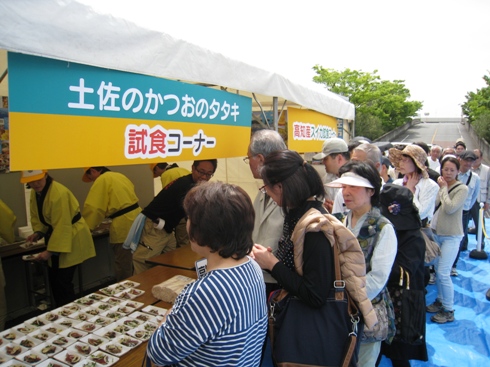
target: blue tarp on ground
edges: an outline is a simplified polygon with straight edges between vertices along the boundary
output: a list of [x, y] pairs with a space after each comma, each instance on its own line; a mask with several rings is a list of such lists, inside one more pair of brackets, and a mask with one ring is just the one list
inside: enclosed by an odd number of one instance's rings
[[[486, 298], [486, 293], [490, 286], [490, 259], [484, 260], [476, 260], [469, 257], [470, 251], [463, 251], [460, 256], [457, 267], [459, 275], [452, 278], [455, 292], [455, 321], [447, 324], [437, 324], [430, 321], [431, 314], [427, 314], [427, 343], [429, 358], [429, 362], [411, 361], [411, 367], [485, 367], [490, 366], [490, 302]], [[426, 298], [427, 304], [433, 303], [437, 295], [436, 285], [428, 285]], [[476, 235], [469, 235], [469, 250], [476, 249]], [[273, 366], [270, 360], [270, 348], [264, 359], [263, 367]], [[391, 367], [391, 363], [388, 359], [383, 358], [379, 367]], [[490, 219], [486, 219], [486, 233], [490, 236]], [[486, 250], [490, 251], [490, 240], [486, 239]]]

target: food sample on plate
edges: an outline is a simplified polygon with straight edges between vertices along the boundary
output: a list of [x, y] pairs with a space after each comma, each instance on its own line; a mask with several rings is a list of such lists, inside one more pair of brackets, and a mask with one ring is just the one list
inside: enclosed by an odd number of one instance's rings
[[118, 355], [122, 353], [123, 351], [123, 347], [117, 344], [106, 344], [104, 347], [104, 349], [108, 352], [112, 354]]
[[80, 331], [72, 330], [74, 331], [69, 331], [67, 334], [67, 336], [71, 338], [78, 339], [86, 335], [87, 334]]
[[108, 365], [114, 363], [118, 359], [106, 353], [101, 352], [97, 352], [93, 354], [88, 358], [91, 360], [102, 365]]
[[45, 325], [46, 323], [46, 322], [38, 318], [34, 318], [36, 319], [29, 320], [28, 323], [33, 326], [40, 327]]
[[25, 335], [22, 333], [11, 332], [4, 334], [2, 337], [7, 340], [11, 341], [14, 340], [19, 337]]
[[120, 324], [114, 327], [114, 331], [120, 333], [124, 333], [130, 330], [131, 329], [130, 327], [123, 324]]
[[107, 303], [103, 303], [101, 302], [97, 304], [92, 305], [94, 306], [93, 307], [98, 309], [102, 311], [106, 311], [112, 308], [113, 306]]
[[80, 304], [72, 303], [71, 303], [64, 306], [63, 307], [63, 308], [69, 310], [73, 312], [79, 311], [83, 308]]
[[124, 317], [125, 315], [121, 313], [113, 311], [110, 311], [102, 315], [106, 317], [114, 320], [118, 320]]
[[24, 350], [19, 346], [11, 345], [7, 345], [9, 346], [6, 346], [5, 351], [7, 355], [14, 356], [21, 354], [21, 352]]
[[35, 353], [29, 353], [23, 357], [23, 361], [27, 362], [28, 363], [33, 364], [37, 363], [43, 359], [43, 357], [42, 356]]
[[141, 323], [141, 322], [135, 319], [125, 319], [123, 322], [123, 324], [131, 328], [134, 328], [140, 325]]
[[167, 309], [153, 306], [147, 306], [141, 310], [141, 312], [148, 313], [154, 316], [165, 316]]
[[70, 342], [71, 341], [67, 338], [63, 336], [61, 336], [57, 338], [54, 338], [51, 342], [56, 345], [58, 346], [62, 346], [63, 347], [69, 344]]
[[132, 288], [131, 288], [124, 291], [115, 295], [115, 296], [119, 298], [126, 299], [133, 299], [145, 293], [143, 292], [145, 291]]
[[103, 339], [94, 335], [94, 336], [91, 337], [87, 339], [87, 343], [93, 346], [97, 347], [107, 341], [106, 339]]
[[40, 351], [41, 351], [42, 354], [49, 355], [53, 354], [59, 350], [59, 349], [60, 348], [53, 344], [46, 344], [46, 345], [42, 347]]
[[42, 341], [45, 341], [53, 337], [54, 335], [54, 334], [47, 332], [38, 332], [40, 333], [35, 333], [31, 334], [32, 337]]
[[83, 312], [77, 312], [70, 315], [68, 316], [73, 319], [82, 321], [86, 321], [90, 318], [94, 316], [90, 315], [89, 315]]
[[140, 344], [141, 342], [141, 341], [134, 339], [128, 336], [125, 336], [120, 338], [119, 337], [118, 342], [121, 344], [127, 347], [132, 348]]
[[150, 322], [148, 322], [143, 325], [144, 330], [152, 332], [156, 330], [158, 327], [158, 325]]
[[67, 352], [64, 359], [65, 361], [66, 362], [70, 364], [75, 364], [79, 362], [82, 358], [81, 356], [76, 354]]
[[120, 305], [123, 301], [120, 299], [112, 297], [109, 298], [109, 299], [105, 301], [105, 302], [114, 306]]
[[126, 287], [121, 284], [117, 284], [113, 286], [113, 287], [116, 292], [120, 292], [126, 290]]
[[85, 322], [87, 323], [83, 323], [76, 326], [76, 328], [78, 328], [84, 331], [90, 332], [93, 331], [99, 327], [95, 324], [90, 322]]
[[144, 304], [144, 303], [131, 300], [132, 301], [127, 301], [125, 304], [125, 306], [130, 307], [134, 309], [137, 309], [143, 306]]
[[62, 308], [64, 309], [62, 309], [58, 311], [57, 311], [60, 316], [67, 317], [74, 313], [75, 312], [77, 311], [71, 311], [73, 310]]
[[96, 362], [91, 361], [87, 361], [87, 360], [76, 366], [77, 367], [96, 367], [98, 366]]
[[121, 334], [114, 331], [110, 326], [96, 330], [93, 334], [93, 336], [100, 336], [107, 339], [113, 339], [117, 337], [121, 336]]
[[37, 344], [34, 340], [27, 338], [23, 338], [25, 339], [20, 340], [19, 344], [24, 347], [28, 348], [32, 348], [36, 346]]
[[134, 331], [133, 335], [137, 338], [143, 340], [148, 340], [151, 336], [152, 334], [153, 333], [148, 331], [142, 330], [141, 329], [139, 330]]
[[136, 309], [125, 306], [121, 306], [117, 308], [116, 311], [124, 314], [128, 314], [134, 311]]
[[89, 320], [89, 321], [97, 325], [102, 326], [106, 326], [112, 323], [114, 320], [109, 318], [103, 317], [95, 317]]
[[38, 365], [38, 367], [66, 367], [66, 365], [64, 364], [62, 364], [53, 360], [46, 360], [45, 362], [46, 364]]
[[79, 321], [73, 319], [65, 318], [64, 318], [57, 321], [56, 324], [58, 324], [64, 327], [71, 327], [79, 323]]
[[66, 327], [59, 325], [53, 323], [53, 324], [48, 325], [43, 329], [53, 334], [57, 334], [67, 329], [66, 328]]
[[123, 287], [128, 288], [135, 288], [139, 286], [141, 284], [136, 282], [130, 281], [124, 281], [120, 283]]
[[102, 293], [108, 296], [112, 296], [118, 292], [114, 289], [115, 288], [108, 286], [110, 287], [106, 287], [99, 290]]
[[85, 310], [84, 308], [84, 313], [94, 316], [96, 316], [100, 314], [101, 310], [94, 308], [86, 308]]
[[36, 330], [36, 328], [31, 326], [20, 326], [15, 329], [18, 331], [24, 334], [28, 334]]
[[52, 322], [58, 320], [60, 316], [57, 314], [49, 312], [44, 315], [44, 318], [48, 321]]
[[83, 355], [89, 355], [92, 351], [92, 349], [89, 345], [81, 343], [75, 343], [74, 346], [77, 352]]
[[102, 300], [107, 299], [107, 297], [96, 293], [91, 293], [93, 294], [88, 295], [87, 298], [97, 301], [104, 301]]
[[154, 316], [140, 312], [136, 312], [132, 314], [131, 313], [131, 317], [135, 319], [144, 322], [157, 320], [156, 319]]
[[83, 297], [85, 298], [80, 298], [74, 301], [75, 303], [80, 304], [85, 306], [89, 306], [96, 302], [94, 301], [96, 300], [91, 299], [87, 297]]

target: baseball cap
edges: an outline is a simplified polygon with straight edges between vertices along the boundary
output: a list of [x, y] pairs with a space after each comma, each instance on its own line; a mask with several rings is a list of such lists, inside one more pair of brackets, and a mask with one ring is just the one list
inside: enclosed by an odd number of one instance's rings
[[475, 155], [473, 151], [469, 150], [464, 150], [459, 156], [460, 159], [465, 160], [477, 160], [477, 156]]
[[43, 178], [47, 172], [47, 170], [28, 170], [26, 171], [22, 171], [20, 182], [23, 183], [27, 183], [39, 180]]
[[322, 149], [322, 152], [317, 154], [313, 156], [313, 159], [320, 160], [331, 154], [338, 153], [343, 153], [348, 152], [348, 146], [346, 142], [342, 139], [338, 138], [331, 138], [324, 141]]

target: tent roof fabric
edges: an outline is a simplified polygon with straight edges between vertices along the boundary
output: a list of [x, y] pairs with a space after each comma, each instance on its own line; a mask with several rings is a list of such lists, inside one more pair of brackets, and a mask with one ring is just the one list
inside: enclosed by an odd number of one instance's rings
[[220, 53], [211, 51], [180, 39], [176, 39], [165, 33], [145, 28], [128, 20], [96, 12], [90, 7], [75, 0], [17, 0], [0, 2], [0, 14], [2, 14], [2, 25], [0, 29], [0, 49], [117, 70], [195, 83], [200, 83], [235, 89], [242, 94], [253, 93], [270, 98], [278, 97], [304, 107], [338, 118], [353, 120], [355, 112], [354, 105], [343, 98], [313, 83], [308, 86], [297, 84], [282, 76], [229, 58]]

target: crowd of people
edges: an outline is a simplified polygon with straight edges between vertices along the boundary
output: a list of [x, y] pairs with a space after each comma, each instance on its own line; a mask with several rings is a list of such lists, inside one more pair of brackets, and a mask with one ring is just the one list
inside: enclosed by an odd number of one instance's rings
[[[47, 247], [35, 260], [48, 262], [50, 282], [56, 306], [74, 300], [73, 276], [79, 265], [96, 254], [91, 232], [110, 217], [110, 245], [114, 253], [116, 282], [147, 270], [146, 259], [187, 245], [207, 260], [207, 273], [184, 289], [148, 343], [148, 358], [158, 365], [235, 365], [259, 366], [264, 356], [267, 328], [268, 296], [283, 289], [311, 315], [319, 315], [338, 286], [334, 266], [340, 242], [351, 242], [351, 253], [342, 255], [343, 266], [349, 267], [353, 282], [347, 282], [346, 288], [358, 306], [362, 316], [359, 324], [358, 347], [349, 365], [377, 367], [383, 354], [397, 367], [410, 366], [410, 360], [428, 361], [425, 339], [425, 312], [433, 313], [431, 320], [436, 323], [454, 322], [454, 292], [451, 276], [457, 276], [457, 262], [461, 251], [467, 251], [469, 224], [472, 219], [478, 232], [480, 202], [486, 212], [489, 208], [490, 174], [479, 149], [467, 150], [463, 140], [446, 149], [417, 142], [403, 147], [394, 147], [384, 152], [366, 140], [348, 144], [340, 138], [327, 139], [314, 159], [323, 161], [326, 172], [324, 177], [298, 153], [287, 149], [280, 134], [264, 128], [253, 133], [244, 162], [248, 164], [254, 178], [264, 180], [253, 202], [240, 186], [210, 181], [217, 168], [217, 159], [195, 160], [190, 172], [173, 164], [162, 163], [149, 165], [153, 176], [161, 178], [163, 188], [145, 208], [140, 208], [133, 184], [128, 178], [105, 167], [84, 167], [82, 181], [93, 182], [82, 209], [71, 191], [43, 170], [22, 171], [21, 182], [31, 187], [31, 220], [34, 233], [26, 239], [32, 243], [44, 238]], [[308, 340], [325, 337], [329, 328], [320, 326], [295, 336], [306, 349], [315, 347]], [[421, 232], [427, 233], [440, 246], [440, 255], [430, 264], [425, 262], [426, 237]], [[343, 357], [341, 348], [335, 353], [315, 350], [322, 362], [337, 365]], [[336, 237], [311, 228], [313, 218], [320, 218], [323, 224], [335, 229]], [[427, 306], [424, 291], [428, 283], [437, 285], [437, 299]], [[277, 344], [271, 349], [274, 362], [279, 348]], [[2, 236], [7, 237], [11, 231], [2, 228]], [[411, 312], [406, 311], [405, 302], [410, 302]]]

